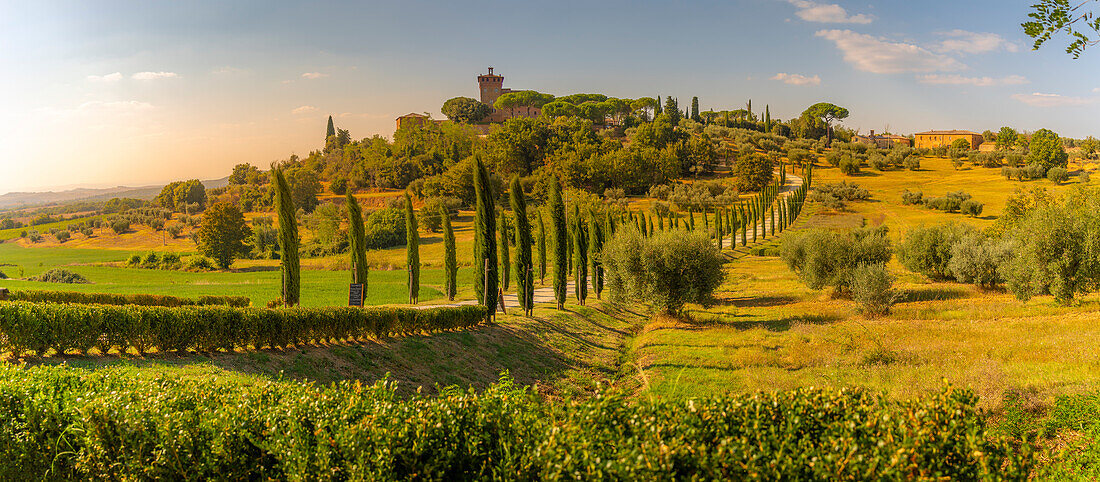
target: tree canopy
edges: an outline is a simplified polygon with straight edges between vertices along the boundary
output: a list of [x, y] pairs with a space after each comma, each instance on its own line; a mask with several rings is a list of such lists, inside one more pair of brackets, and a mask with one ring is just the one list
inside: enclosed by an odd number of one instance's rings
[[1071, 4], [1069, 0], [1041, 0], [1031, 6], [1031, 11], [1028, 15], [1031, 20], [1021, 24], [1024, 33], [1034, 39], [1033, 48], [1037, 50], [1057, 35], [1064, 33], [1071, 40], [1064, 50], [1076, 59], [1089, 47], [1100, 43], [1100, 16], [1086, 6], [1090, 1], [1075, 1]]
[[441, 112], [454, 122], [475, 123], [482, 120], [490, 114], [491, 110], [489, 106], [475, 99], [467, 97], [455, 97], [446, 101], [441, 108]]

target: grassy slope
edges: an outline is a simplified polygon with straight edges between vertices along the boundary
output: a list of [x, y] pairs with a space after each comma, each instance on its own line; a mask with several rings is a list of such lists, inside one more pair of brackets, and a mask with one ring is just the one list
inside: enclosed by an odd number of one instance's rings
[[[1100, 340], [1100, 328], [1091, 321], [1100, 307], [1097, 297], [1086, 298], [1080, 307], [1058, 307], [1047, 298], [1021, 303], [1005, 292], [983, 292], [967, 285], [929, 282], [893, 263], [902, 299], [891, 316], [871, 321], [859, 315], [850, 301], [832, 299], [801, 284], [779, 259], [738, 255], [726, 268], [730, 275], [719, 293], [721, 304], [712, 308], [690, 307], [687, 321], [661, 317], [646, 326], [635, 341], [634, 356], [650, 394], [666, 396], [695, 396], [727, 392], [786, 389], [804, 386], [863, 386], [887, 391], [901, 397], [914, 397], [940, 388], [946, 382], [975, 388], [988, 408], [998, 408], [1006, 391], [1024, 388], [1049, 401], [1056, 394], [1090, 391], [1100, 387], [1100, 353], [1093, 349]], [[955, 171], [945, 159], [924, 159], [924, 171], [875, 172], [852, 179], [841, 176], [835, 169], [822, 168], [815, 171], [817, 182], [854, 181], [873, 192], [872, 202], [850, 204], [852, 212], [839, 215], [820, 214], [801, 221], [812, 226], [857, 227], [864, 217], [869, 225], [886, 224], [897, 239], [911, 226], [956, 220], [982, 226], [991, 224], [1018, 183], [1002, 179], [998, 170], [978, 168]], [[900, 192], [904, 189], [921, 190], [928, 196], [940, 196], [949, 191], [966, 190], [986, 204], [985, 218], [973, 219], [957, 214], [946, 214], [900, 204]], [[1068, 188], [1045, 181], [1027, 182], [1061, 192]]]

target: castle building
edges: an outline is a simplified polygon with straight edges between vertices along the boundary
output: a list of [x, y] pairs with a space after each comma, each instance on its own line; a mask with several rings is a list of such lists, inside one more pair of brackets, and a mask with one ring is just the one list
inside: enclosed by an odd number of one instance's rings
[[890, 134], [884, 134], [876, 135], [873, 129], [868, 136], [857, 135], [853, 137], [853, 141], [877, 147], [883, 149], [889, 149], [895, 146], [904, 146], [911, 147], [911, 140], [907, 137]]
[[519, 91], [503, 87], [504, 77], [493, 73], [494, 68], [489, 66], [487, 74], [478, 75], [478, 86], [480, 93], [480, 101], [490, 107], [491, 113], [483, 122], [500, 122], [515, 117], [538, 117], [541, 113], [541, 108], [528, 106], [524, 106], [501, 110], [495, 109], [494, 105], [498, 98], [505, 94]]
[[915, 148], [932, 148], [945, 146], [950, 147], [955, 140], [962, 139], [966, 139], [970, 144], [970, 148], [977, 150], [983, 142], [983, 135], [974, 132], [962, 130], [938, 131], [934, 130], [915, 134]]

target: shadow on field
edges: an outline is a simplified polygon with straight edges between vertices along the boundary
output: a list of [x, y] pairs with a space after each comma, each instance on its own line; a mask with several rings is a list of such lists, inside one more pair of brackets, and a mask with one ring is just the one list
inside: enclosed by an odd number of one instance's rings
[[969, 291], [963, 288], [948, 286], [934, 286], [936, 287], [918, 288], [913, 288], [902, 290], [899, 294], [898, 302], [913, 302], [936, 301], [952, 300], [964, 298], [969, 295]]
[[722, 301], [722, 305], [732, 306], [740, 308], [772, 307], [786, 305], [799, 301], [798, 298], [791, 296], [765, 296], [761, 297], [750, 297], [732, 298]]

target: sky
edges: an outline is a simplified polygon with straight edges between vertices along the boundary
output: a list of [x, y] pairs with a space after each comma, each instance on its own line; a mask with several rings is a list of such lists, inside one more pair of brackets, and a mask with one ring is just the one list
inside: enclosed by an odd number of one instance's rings
[[839, 0], [494, 1], [410, 0], [378, 2], [190, 1], [182, 2], [57, 1], [22, 2], [0, 1], [0, 193], [61, 188], [150, 185], [188, 178], [213, 179], [225, 177], [236, 163], [261, 165], [321, 148], [327, 115], [357, 138], [393, 134], [395, 117], [414, 111], [444, 118], [439, 109], [446, 98], [477, 95], [476, 76], [492, 65], [508, 87], [561, 95], [598, 92], [617, 97], [674, 96], [685, 106], [697, 95], [703, 110], [740, 109], [750, 98], [756, 111], [768, 105], [774, 118], [793, 119], [812, 103], [827, 101], [849, 108], [848, 128], [908, 134], [931, 129], [995, 130], [1004, 125], [1031, 131], [1046, 127], [1071, 137], [1100, 136], [1100, 46], [1076, 60], [1062, 51], [1063, 41], [1035, 52], [1019, 27], [1034, 0], [903, 1], [859, 2]]

